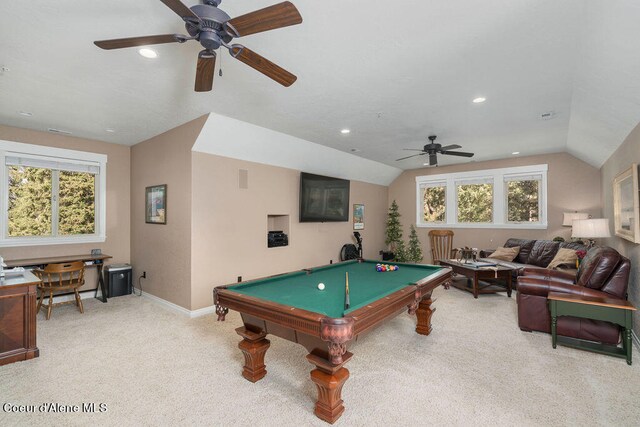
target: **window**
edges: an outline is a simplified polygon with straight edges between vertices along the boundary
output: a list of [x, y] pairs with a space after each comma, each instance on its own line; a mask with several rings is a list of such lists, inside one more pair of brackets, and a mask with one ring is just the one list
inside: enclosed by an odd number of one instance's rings
[[446, 221], [446, 182], [434, 182], [427, 184], [420, 188], [421, 194], [421, 202], [423, 205], [423, 222], [442, 223]]
[[105, 155], [4, 141], [0, 141], [0, 175], [3, 191], [0, 201], [2, 215], [0, 219], [1, 233], [0, 246], [15, 246], [91, 242], [105, 241], [106, 159]]
[[548, 166], [545, 164], [529, 166], [437, 175], [420, 176], [416, 177], [417, 200], [417, 226], [430, 227], [515, 228], [547, 228], [546, 209], [546, 182]]

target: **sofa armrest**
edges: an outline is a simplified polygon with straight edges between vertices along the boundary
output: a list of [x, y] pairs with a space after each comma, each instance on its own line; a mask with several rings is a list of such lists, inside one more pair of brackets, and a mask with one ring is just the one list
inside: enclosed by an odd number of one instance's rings
[[571, 274], [570, 272], [565, 272], [561, 270], [549, 269], [542, 268], [536, 267], [527, 267], [522, 270], [521, 276], [526, 276], [540, 278], [545, 278], [568, 284], [575, 284], [575, 274]]
[[478, 252], [477, 257], [482, 258], [486, 258], [490, 255], [496, 251], [496, 249], [480, 249]]
[[518, 279], [518, 292], [523, 294], [546, 297], [549, 292], [556, 292], [584, 296], [588, 296], [602, 298], [610, 298], [611, 296], [604, 292], [569, 283], [546, 278], [528, 276], [520, 276]]

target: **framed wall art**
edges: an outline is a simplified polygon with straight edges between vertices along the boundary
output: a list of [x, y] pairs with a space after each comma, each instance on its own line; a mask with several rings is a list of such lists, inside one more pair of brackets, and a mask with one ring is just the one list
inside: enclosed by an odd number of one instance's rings
[[145, 202], [146, 206], [145, 222], [152, 224], [166, 224], [166, 211], [167, 189], [167, 185], [158, 185], [154, 186], [146, 187], [145, 194]]
[[364, 204], [354, 204], [353, 207], [353, 229], [356, 230], [364, 230]]
[[630, 168], [624, 171], [615, 177], [613, 185], [615, 235], [636, 243], [640, 243], [640, 216], [639, 197], [638, 174], [638, 165], [634, 163]]

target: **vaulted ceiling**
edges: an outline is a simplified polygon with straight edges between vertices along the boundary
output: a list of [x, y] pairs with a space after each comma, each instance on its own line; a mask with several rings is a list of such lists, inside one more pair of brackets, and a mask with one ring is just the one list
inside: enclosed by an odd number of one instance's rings
[[[292, 0], [304, 18], [303, 24], [240, 38], [239, 42], [299, 76], [294, 85], [286, 89], [221, 51], [216, 66], [223, 68], [222, 78], [216, 73], [213, 92], [197, 93], [193, 90], [197, 55], [201, 48], [198, 43], [156, 45], [157, 60], [142, 58], [135, 48], [106, 51], [94, 47], [93, 40], [166, 33], [185, 33], [181, 19], [158, 0], [65, 1], [1, 1], [0, 5], [0, 124], [40, 130], [56, 128], [77, 136], [122, 144], [132, 145], [207, 113], [214, 112], [403, 169], [422, 168], [425, 156], [399, 161], [394, 160], [409, 154], [404, 148], [421, 148], [433, 133], [443, 145], [458, 144], [476, 154], [473, 161], [546, 153], [566, 151], [599, 168], [640, 120], [640, 3], [630, 0], [423, 0], [341, 0]], [[273, 4], [280, 0], [224, 0], [219, 7], [233, 17]], [[471, 161], [462, 157], [440, 156], [440, 165]], [[485, 97], [485, 103], [473, 104], [472, 98]], [[199, 3], [195, 0], [183, 0], [189, 6]]]

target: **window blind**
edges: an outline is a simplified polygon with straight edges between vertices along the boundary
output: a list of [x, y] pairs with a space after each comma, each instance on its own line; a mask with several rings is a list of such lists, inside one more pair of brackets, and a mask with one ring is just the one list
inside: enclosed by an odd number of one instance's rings
[[36, 156], [22, 155], [18, 156], [14, 155], [7, 155], [5, 158], [5, 162], [6, 166], [19, 166], [41, 168], [63, 171], [74, 172], [82, 172], [97, 175], [100, 173], [100, 166], [94, 163], [86, 162], [80, 162], [70, 161], [66, 159], [54, 160], [51, 158], [44, 158]]

